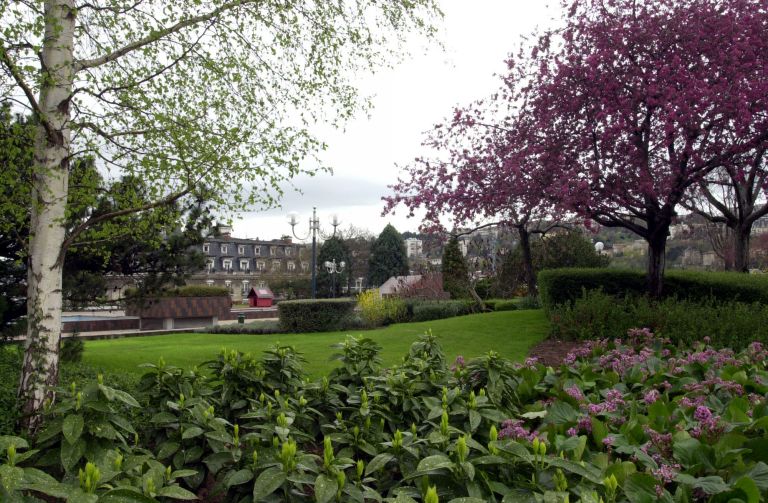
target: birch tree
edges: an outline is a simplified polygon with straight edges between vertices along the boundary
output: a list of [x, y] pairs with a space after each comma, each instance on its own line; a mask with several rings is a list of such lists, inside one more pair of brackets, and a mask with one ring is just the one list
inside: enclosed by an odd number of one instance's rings
[[[385, 63], [406, 32], [432, 33], [438, 12], [433, 0], [393, 0], [378, 2], [363, 0], [316, 1], [270, 0], [0, 0], [0, 69], [0, 98], [31, 110], [36, 120], [28, 266], [28, 331], [19, 391], [27, 426], [32, 432], [40, 426], [39, 410], [54, 397], [51, 387], [57, 383], [60, 330], [62, 265], [67, 250], [89, 227], [114, 217], [171, 203], [191, 193], [198, 184], [216, 189], [218, 208], [269, 206], [278, 201], [282, 182], [298, 174], [324, 168], [307, 168], [303, 160], [325, 146], [309, 129], [318, 121], [339, 125], [365, 105], [349, 78]], [[70, 158], [85, 154], [94, 156], [103, 170], [142, 178], [153, 191], [151, 203], [89, 218], [68, 233], [65, 227]]]

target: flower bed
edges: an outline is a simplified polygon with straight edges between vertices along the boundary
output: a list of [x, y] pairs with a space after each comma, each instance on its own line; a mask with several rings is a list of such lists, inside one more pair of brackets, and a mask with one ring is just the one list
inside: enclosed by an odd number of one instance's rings
[[183, 370], [163, 364], [148, 365], [137, 400], [103, 382], [75, 383], [59, 391], [60, 402], [49, 410], [48, 426], [33, 443], [16, 437], [0, 437], [0, 496], [10, 500], [28, 493], [86, 501], [159, 501], [217, 494], [221, 501], [367, 501], [480, 503], [485, 501], [630, 502], [672, 501], [759, 502], [768, 494], [768, 424], [766, 350], [758, 343], [739, 353], [699, 345], [688, 349], [675, 347], [646, 330], [631, 330], [626, 338], [588, 342], [573, 351], [560, 368], [545, 367], [532, 359], [518, 365], [493, 354], [466, 361], [460, 357], [449, 367], [435, 336], [427, 335], [415, 342], [399, 367], [380, 369], [375, 341], [351, 338], [337, 346], [339, 367], [317, 382], [308, 382], [302, 368], [302, 356], [289, 346], [275, 346], [260, 359], [226, 350], [202, 372]]

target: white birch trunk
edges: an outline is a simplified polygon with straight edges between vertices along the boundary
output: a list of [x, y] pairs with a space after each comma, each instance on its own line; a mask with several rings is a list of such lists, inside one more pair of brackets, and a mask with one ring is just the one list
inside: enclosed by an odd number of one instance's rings
[[43, 407], [54, 398], [52, 387], [58, 383], [59, 345], [61, 334], [62, 288], [62, 264], [58, 259], [65, 237], [65, 217], [68, 188], [70, 139], [69, 110], [73, 77], [73, 40], [75, 24], [74, 2], [70, 0], [50, 0], [45, 2], [46, 28], [42, 53], [43, 73], [38, 103], [40, 111], [50, 127], [38, 126], [35, 148], [28, 267], [28, 323], [24, 360], [19, 387], [19, 395], [24, 416], [23, 423], [31, 433], [39, 427]]

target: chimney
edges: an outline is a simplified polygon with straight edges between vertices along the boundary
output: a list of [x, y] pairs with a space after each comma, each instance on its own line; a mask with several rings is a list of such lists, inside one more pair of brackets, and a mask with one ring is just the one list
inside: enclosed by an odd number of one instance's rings
[[232, 227], [227, 225], [219, 224], [218, 226], [217, 224], [217, 229], [220, 236], [227, 239], [231, 237], [232, 231]]

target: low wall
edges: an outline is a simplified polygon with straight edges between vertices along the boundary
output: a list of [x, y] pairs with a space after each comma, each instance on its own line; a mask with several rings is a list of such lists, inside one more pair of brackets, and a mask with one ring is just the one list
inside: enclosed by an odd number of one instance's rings
[[192, 318], [226, 318], [231, 308], [231, 300], [229, 296], [217, 296], [215, 297], [166, 297], [145, 299], [142, 305], [128, 305], [125, 312], [129, 316], [137, 316], [141, 318], [167, 319]]
[[127, 319], [126, 318], [90, 320], [62, 322], [62, 333], [76, 333], [100, 331], [125, 330], [138, 330], [140, 327], [140, 320], [136, 318]]
[[226, 320], [230, 320], [237, 319], [239, 314], [244, 314], [246, 319], [259, 319], [278, 318], [278, 312], [277, 307], [272, 307], [270, 308], [235, 309], [231, 310], [227, 316], [219, 319]]

